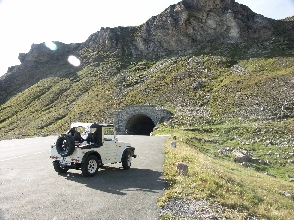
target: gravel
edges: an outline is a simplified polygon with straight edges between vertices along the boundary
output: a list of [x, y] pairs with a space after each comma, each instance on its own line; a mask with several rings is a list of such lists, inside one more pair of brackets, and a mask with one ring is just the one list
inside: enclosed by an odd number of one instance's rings
[[246, 213], [238, 213], [237, 211], [223, 207], [221, 204], [204, 199], [195, 200], [181, 199], [171, 199], [165, 203], [165, 205], [161, 208], [160, 217], [167, 217], [170, 219], [228, 219], [246, 219], [255, 220], [259, 218], [251, 216]]

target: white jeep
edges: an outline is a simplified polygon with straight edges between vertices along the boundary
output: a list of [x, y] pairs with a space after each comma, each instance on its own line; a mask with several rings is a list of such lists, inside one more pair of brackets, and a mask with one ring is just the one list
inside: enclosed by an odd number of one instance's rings
[[122, 163], [122, 167], [126, 170], [130, 168], [132, 157], [136, 158], [135, 152], [135, 148], [130, 146], [130, 144], [126, 142], [119, 142], [116, 137], [114, 126], [110, 124], [82, 123], [79, 122], [71, 124], [71, 129], [65, 134], [61, 134], [57, 139], [56, 143], [51, 146], [51, 153], [50, 158], [53, 159], [53, 166], [56, 172], [61, 173], [65, 173], [70, 169], [81, 169], [83, 176], [94, 176], [98, 171], [99, 167], [101, 167], [105, 164]]

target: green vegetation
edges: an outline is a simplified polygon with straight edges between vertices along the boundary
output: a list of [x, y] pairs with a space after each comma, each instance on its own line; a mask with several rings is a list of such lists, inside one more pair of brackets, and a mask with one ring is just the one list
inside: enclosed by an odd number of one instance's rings
[[[213, 202], [218, 202], [227, 209], [225, 217], [231, 219], [244, 219], [249, 216], [255, 216], [261, 219], [292, 219], [294, 212], [294, 207], [293, 198], [284, 196], [282, 192], [287, 192], [294, 195], [294, 186], [289, 177], [294, 177], [294, 165], [292, 162], [294, 159], [294, 140], [290, 138], [293, 130], [293, 120], [291, 119], [276, 123], [270, 122], [251, 122], [243, 123], [237, 120], [222, 122], [218, 124], [201, 126], [187, 129], [173, 129], [172, 132], [177, 138], [177, 148], [170, 147], [171, 137], [167, 142], [165, 150], [164, 175], [169, 185], [165, 192], [163, 197], [158, 200], [158, 205], [163, 205], [165, 201], [172, 198], [181, 199], [181, 198], [196, 199], [200, 199], [205, 198]], [[270, 161], [270, 164], [261, 164], [255, 159], [249, 161], [246, 167], [234, 162], [234, 158], [231, 152], [234, 149], [245, 149], [251, 152], [252, 158], [256, 158]], [[189, 167], [188, 176], [183, 176], [176, 172], [177, 162], [185, 162]], [[155, 134], [171, 132], [168, 128], [161, 125]], [[276, 176], [276, 177], [266, 175], [266, 173]], [[233, 212], [229, 210], [235, 210], [238, 212]]]

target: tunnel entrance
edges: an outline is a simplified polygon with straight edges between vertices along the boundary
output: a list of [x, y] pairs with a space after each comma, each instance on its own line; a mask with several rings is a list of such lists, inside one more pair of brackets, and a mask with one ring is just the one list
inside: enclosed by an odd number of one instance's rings
[[150, 135], [150, 134], [160, 121], [166, 121], [173, 115], [169, 111], [158, 106], [154, 105], [129, 105], [120, 110], [114, 110], [114, 119], [113, 123], [116, 129], [116, 134], [121, 135], [125, 135], [127, 129], [129, 134], [144, 135]]
[[128, 132], [128, 134], [137, 135], [147, 135], [149, 136], [155, 126], [155, 125], [151, 118], [143, 114], [139, 114], [134, 116], [129, 119], [126, 125], [126, 129]]

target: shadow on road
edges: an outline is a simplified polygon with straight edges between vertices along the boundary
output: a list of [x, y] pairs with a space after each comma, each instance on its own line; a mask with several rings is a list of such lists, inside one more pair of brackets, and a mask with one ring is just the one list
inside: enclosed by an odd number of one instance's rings
[[72, 173], [68, 172], [65, 176], [66, 179], [72, 181], [82, 184], [93, 189], [119, 195], [126, 195], [128, 191], [144, 191], [153, 193], [157, 193], [162, 190], [166, 187], [166, 183], [163, 178], [161, 172], [155, 171], [149, 169], [145, 169], [131, 168], [128, 170], [123, 170], [122, 168], [112, 167], [105, 167], [99, 170], [97, 174], [93, 177], [85, 177], [80, 173]]
[[0, 220], [4, 219], [4, 217], [1, 207], [0, 210]]

